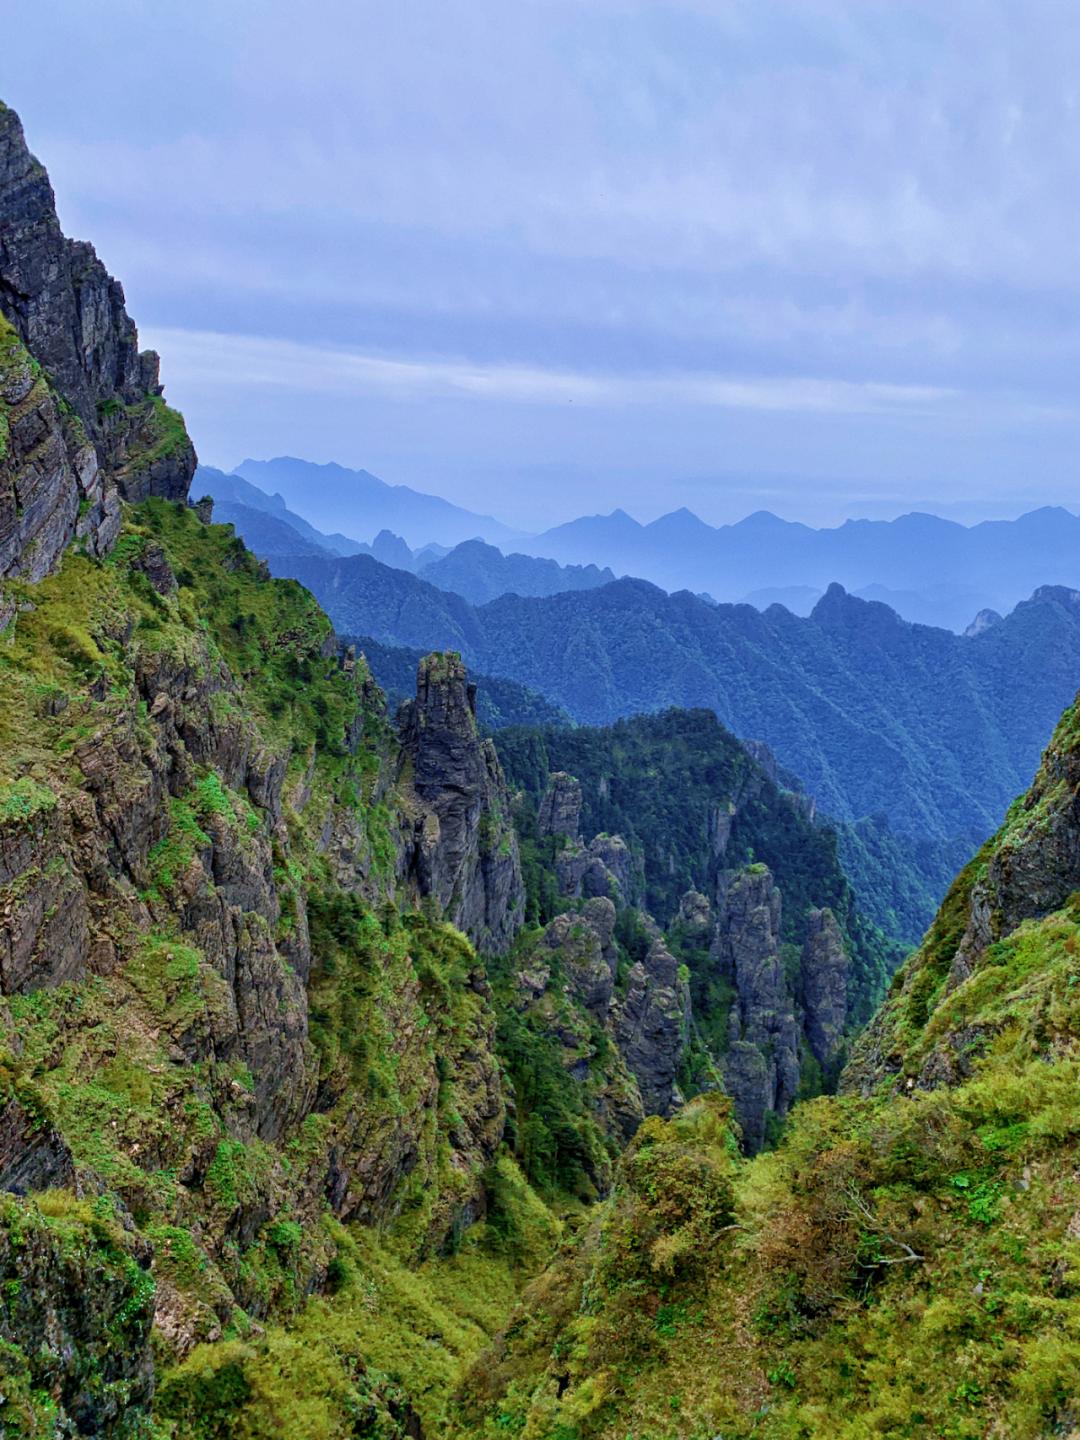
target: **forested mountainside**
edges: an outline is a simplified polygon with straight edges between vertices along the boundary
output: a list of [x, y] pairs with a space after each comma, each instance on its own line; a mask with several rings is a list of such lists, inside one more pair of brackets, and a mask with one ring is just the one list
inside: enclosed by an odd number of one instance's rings
[[423, 655], [411, 699], [392, 721], [366, 662], [298, 583], [280, 579], [186, 495], [195, 460], [180, 417], [165, 408], [117, 287], [89, 251], [61, 237], [47, 180], [4, 110], [0, 175], [2, 347], [0, 494], [9, 535], [0, 618], [0, 1427], [30, 1440], [73, 1434], [132, 1440], [422, 1440], [519, 1435], [535, 1440], [713, 1437], [1065, 1436], [1080, 1423], [1076, 1114], [1080, 723], [1067, 712], [1033, 787], [958, 880], [925, 941], [860, 1036], [890, 963], [888, 949], [853, 904], [831, 833], [810, 823], [810, 805], [764, 748], [743, 746], [708, 713], [646, 717], [601, 730], [515, 729], [494, 742], [479, 730], [476, 692], [456, 652]]
[[646, 582], [627, 580], [582, 593], [533, 600], [507, 596], [480, 608], [366, 557], [355, 557], [327, 573], [320, 563], [295, 559], [286, 567], [318, 596], [339, 628], [391, 645], [457, 648], [475, 669], [528, 684], [587, 725], [674, 706], [711, 708], [737, 736], [765, 741], [841, 830], [845, 859], [868, 913], [898, 937], [918, 941], [953, 872], [998, 824], [1012, 797], [1033, 773], [1043, 742], [1073, 692], [1080, 667], [1080, 603], [1075, 592], [1048, 587], [972, 639], [903, 622], [884, 605], [857, 600], [835, 586], [806, 619], [775, 606], [763, 614], [748, 606], [715, 606], [686, 593], [668, 596]]
[[884, 605], [856, 600], [835, 586], [806, 620], [776, 606], [763, 614], [748, 606], [714, 606], [686, 593], [669, 596], [643, 581], [627, 580], [582, 593], [530, 600], [507, 595], [479, 609], [366, 557], [355, 557], [325, 576], [318, 562], [297, 562], [292, 572], [316, 594], [340, 629], [392, 645], [455, 647], [476, 668], [530, 685], [589, 725], [670, 706], [711, 708], [735, 734], [764, 740], [828, 813], [844, 820], [884, 813], [898, 831], [944, 840], [989, 834], [1037, 762], [1040, 748], [1069, 697], [1080, 663], [1080, 592], [1045, 589], [974, 640], [903, 622]]

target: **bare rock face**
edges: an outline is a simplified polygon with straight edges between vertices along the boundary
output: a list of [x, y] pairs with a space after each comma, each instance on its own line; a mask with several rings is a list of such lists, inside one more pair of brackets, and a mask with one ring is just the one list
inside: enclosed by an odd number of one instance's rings
[[808, 916], [808, 932], [800, 963], [804, 1032], [809, 1048], [825, 1071], [833, 1069], [842, 1050], [849, 1009], [848, 992], [851, 965], [836, 918], [829, 909], [812, 910]]
[[583, 800], [580, 781], [565, 772], [556, 772], [550, 775], [547, 788], [541, 802], [538, 818], [539, 834], [564, 836], [574, 841], [580, 840], [580, 819]]
[[137, 501], [153, 495], [184, 501], [195, 466], [195, 454], [181, 420], [160, 398], [157, 355], [139, 351], [135, 326], [125, 311], [122, 287], [108, 274], [89, 244], [67, 240], [60, 228], [48, 175], [29, 151], [16, 113], [0, 104], [0, 422], [0, 574], [40, 578], [54, 567], [68, 542], [80, 536], [91, 553], [106, 553], [119, 533], [120, 498]]
[[[904, 967], [881, 1008], [859, 1038], [841, 1079], [841, 1089], [869, 1093], [888, 1077], [907, 1086], [929, 1089], [956, 1084], [969, 1075], [982, 1047], [989, 1041], [998, 1022], [931, 1024], [942, 1002], [987, 962], [989, 949], [1029, 920], [1039, 920], [1065, 907], [1080, 888], [1080, 704], [1074, 702], [1057, 727], [1030, 790], [1010, 808], [1003, 827], [956, 879], [920, 949]], [[1044, 587], [1043, 596], [1067, 604], [1077, 604], [1077, 593], [1058, 587]]]
[[493, 744], [478, 734], [474, 691], [460, 657], [450, 652], [426, 657], [418, 667], [416, 699], [405, 707], [401, 722], [402, 765], [400, 776], [402, 790], [412, 792], [412, 824], [406, 829], [400, 867], [404, 883], [413, 885], [420, 896], [435, 898], [447, 918], [473, 940], [480, 950], [505, 953], [523, 921], [525, 897], [517, 842], [511, 821], [508, 789]]
[[620, 908], [637, 903], [642, 888], [639, 874], [631, 850], [621, 836], [599, 835], [586, 846], [579, 843], [570, 845], [556, 856], [556, 872], [560, 893], [568, 899], [610, 897]]
[[721, 974], [729, 980], [736, 992], [729, 1019], [729, 1043], [724, 1065], [725, 1087], [732, 1097], [748, 1153], [756, 1153], [765, 1141], [768, 1114], [784, 1115], [797, 1094], [799, 1079], [798, 1030], [793, 999], [786, 980], [780, 948], [781, 897], [766, 866], [754, 866], [744, 871], [723, 871], [718, 878], [713, 958]]
[[1044, 755], [1042, 764], [1031, 789], [1016, 808], [996, 842], [983, 870], [971, 888], [966, 926], [954, 960], [950, 980], [953, 986], [968, 977], [989, 945], [1016, 929], [1024, 920], [1042, 917], [1061, 907], [1080, 884], [1080, 746], [1067, 720], [1063, 722]]
[[0, 821], [0, 992], [10, 994], [81, 979], [85, 972], [90, 945], [88, 897], [78, 876], [72, 846], [54, 796], [44, 787], [24, 781], [17, 802]]
[[616, 1041], [628, 1067], [637, 1081], [645, 1114], [668, 1116], [679, 1102], [676, 1076], [689, 1033], [690, 1007], [688, 987], [662, 938], [656, 938], [645, 956], [630, 969], [626, 992], [618, 1005], [614, 1019]]
[[[686, 977], [648, 916], [640, 916], [643, 933], [652, 938], [647, 953], [618, 978], [619, 950], [615, 940], [616, 906], [608, 896], [600, 896], [553, 918], [519, 964], [517, 978], [518, 1010], [531, 1012], [533, 1021], [561, 1045], [563, 1065], [584, 1088], [587, 1104], [603, 1132], [623, 1144], [631, 1139], [645, 1116], [670, 1116], [682, 1101], [676, 1080], [689, 1035], [690, 1003]], [[593, 1179], [603, 1189], [607, 1179], [598, 1173]]]
[[589, 901], [580, 912], [559, 915], [550, 921], [543, 934], [543, 948], [560, 953], [570, 992], [600, 1024], [607, 1023], [614, 991], [618, 954], [613, 943], [615, 908], [610, 899], [598, 897]]
[[39, 1115], [33, 1113], [13, 1094], [0, 1104], [0, 1190], [14, 1194], [23, 1194], [57, 1187], [73, 1187], [75, 1183], [75, 1166], [69, 1147], [56, 1130]]

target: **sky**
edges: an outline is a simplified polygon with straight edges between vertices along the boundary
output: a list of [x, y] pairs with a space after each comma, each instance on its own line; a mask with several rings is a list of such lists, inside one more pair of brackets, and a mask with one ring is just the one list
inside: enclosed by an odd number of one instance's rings
[[31, 147], [49, 168], [66, 232], [90, 240], [123, 285], [144, 342], [160, 350], [167, 397], [184, 411], [202, 460], [224, 467], [282, 453], [358, 466], [532, 530], [620, 505], [644, 521], [684, 504], [714, 524], [763, 508], [815, 524], [922, 509], [969, 521], [1080, 498], [1080, 5], [1063, 0], [383, 0], [38, 0], [5, 24], [0, 96], [20, 112]]

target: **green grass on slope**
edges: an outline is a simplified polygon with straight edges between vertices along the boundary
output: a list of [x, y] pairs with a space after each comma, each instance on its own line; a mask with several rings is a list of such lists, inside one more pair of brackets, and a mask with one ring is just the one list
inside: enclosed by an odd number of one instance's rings
[[503, 1158], [489, 1176], [492, 1208], [487, 1221], [469, 1230], [458, 1252], [411, 1267], [398, 1248], [372, 1230], [337, 1228], [336, 1294], [312, 1300], [289, 1327], [273, 1327], [223, 1345], [204, 1345], [161, 1380], [156, 1404], [163, 1435], [182, 1440], [274, 1440], [284, 1436], [315, 1440], [391, 1436], [407, 1402], [420, 1417], [427, 1437], [444, 1434], [447, 1402], [462, 1373], [487, 1346], [517, 1299], [523, 1280], [545, 1262], [558, 1238], [559, 1224], [528, 1187], [511, 1160]]
[[[978, 1026], [970, 1079], [955, 1089], [813, 1100], [796, 1108], [782, 1147], [751, 1162], [738, 1162], [692, 1105], [678, 1121], [645, 1134], [645, 1143], [668, 1148], [673, 1168], [665, 1179], [642, 1182], [633, 1150], [613, 1195], [579, 1245], [534, 1284], [501, 1342], [478, 1363], [462, 1392], [458, 1436], [536, 1440], [819, 1440], [900, 1440], [1041, 1440], [1072, 1434], [1080, 1420], [1080, 1109], [1080, 906], [1071, 906], [993, 946], [979, 970], [946, 1000], [925, 1032], [927, 1049], [946, 1027]], [[707, 1200], [725, 1166], [731, 1195], [728, 1220]], [[685, 1223], [704, 1206], [717, 1223], [683, 1244]], [[678, 1208], [671, 1176], [686, 1190]]]
[[[164, 1320], [154, 1339], [160, 1368], [172, 1372], [175, 1334], [198, 1341], [190, 1366], [161, 1389], [163, 1434], [364, 1435], [366, 1404], [392, 1428], [406, 1409], [402, 1382], [423, 1414], [434, 1416], [461, 1366], [496, 1330], [521, 1282], [544, 1261], [556, 1239], [556, 1223], [506, 1160], [477, 1185], [478, 1158], [450, 1145], [469, 1105], [485, 1102], [492, 1016], [466, 939], [423, 913], [402, 916], [386, 897], [394, 862], [390, 811], [378, 777], [393, 757], [392, 736], [362, 665], [349, 677], [332, 651], [328, 620], [300, 585], [271, 580], [226, 527], [202, 525], [187, 507], [152, 500], [128, 513], [121, 540], [104, 563], [70, 550], [60, 570], [36, 586], [10, 585], [22, 608], [0, 638], [0, 824], [17, 830], [80, 813], [88, 791], [81, 757], [105, 754], [115, 766], [113, 802], [146, 806], [149, 764], [161, 764], [160, 739], [136, 679], [157, 676], [191, 735], [217, 730], [259, 766], [286, 765], [282, 825], [191, 751], [154, 818], [165, 827], [129, 876], [117, 870], [96, 900], [95, 923], [115, 939], [115, 961], [88, 978], [0, 1001], [0, 1091], [32, 1127], [66, 1147], [88, 1192], [116, 1198], [155, 1252], [150, 1276]], [[219, 1043], [235, 1024], [233, 990], [180, 924], [189, 880], [213, 889], [199, 855], [227, 830], [230, 846], [272, 869], [280, 912], [273, 938], [283, 945], [299, 921], [298, 895], [308, 898], [313, 949], [309, 1033], [320, 1085], [317, 1110], [275, 1144], [252, 1136], [249, 1110], [257, 1079], [241, 1057], [221, 1058]], [[332, 1150], [366, 1145], [377, 1162], [399, 1126], [421, 1116], [380, 1236], [340, 1227], [320, 1205]], [[451, 1217], [479, 1190], [491, 1207], [487, 1224], [471, 1232], [459, 1253], [410, 1269], [433, 1235], [455, 1237]], [[361, 857], [365, 893], [342, 891], [325, 855], [327, 824], [337, 815]], [[156, 569], [159, 546], [179, 583], [176, 593], [158, 594], [145, 572]], [[21, 874], [0, 900], [20, 904], [21, 888], [51, 875]], [[42, 862], [67, 874], [75, 861], [64, 851]], [[13, 1369], [1, 1355], [9, 1404], [16, 1392]]]

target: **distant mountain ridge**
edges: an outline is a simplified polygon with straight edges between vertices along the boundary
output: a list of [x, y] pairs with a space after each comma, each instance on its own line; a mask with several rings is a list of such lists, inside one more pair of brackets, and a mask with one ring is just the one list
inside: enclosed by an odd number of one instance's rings
[[[838, 526], [818, 529], [759, 510], [736, 523], [712, 527], [684, 506], [644, 525], [619, 507], [606, 515], [583, 516], [534, 536], [525, 536], [491, 516], [475, 514], [434, 495], [387, 483], [366, 471], [280, 456], [268, 461], [245, 460], [232, 474], [270, 494], [314, 529], [347, 533], [371, 548], [381, 530], [403, 539], [413, 552], [433, 544], [450, 548], [479, 540], [500, 548], [505, 559], [527, 556], [590, 572], [567, 582], [561, 588], [586, 588], [611, 576], [629, 575], [647, 579], [670, 592], [686, 589], [729, 603], [747, 602], [764, 609], [774, 597], [804, 616], [833, 581], [861, 597], [884, 600], [907, 620], [964, 631], [981, 610], [1008, 611], [1042, 584], [1080, 585], [1080, 517], [1061, 507], [1043, 507], [1011, 520], [986, 521], [970, 526], [916, 511], [889, 521], [851, 519]], [[498, 593], [547, 594], [555, 590], [517, 576], [484, 575], [496, 568], [490, 557], [482, 565], [458, 563], [430, 579], [480, 605]], [[230, 503], [253, 503], [240, 495], [221, 496]], [[329, 545], [337, 553], [357, 553], [341, 543]], [[402, 557], [392, 563], [419, 571]]]
[[388, 484], [365, 470], [352, 470], [334, 463], [320, 465], [292, 457], [280, 457], [264, 461], [247, 459], [232, 472], [270, 493], [279, 493], [290, 507], [300, 508], [315, 526], [344, 529], [362, 540], [371, 540], [380, 530], [390, 529], [414, 548], [432, 542], [455, 545], [478, 536], [494, 544], [518, 540], [520, 533], [490, 516], [475, 514], [437, 496], [418, 492], [406, 486]]
[[480, 605], [508, 593], [526, 596], [542, 596], [587, 589], [610, 583], [616, 578], [611, 570], [593, 565], [561, 565], [556, 561], [513, 552], [504, 555], [498, 548], [477, 539], [463, 542], [444, 557], [416, 567], [417, 575], [440, 588], [459, 594], [474, 604]]
[[[238, 531], [247, 539], [243, 526], [234, 519], [234, 513], [241, 522], [253, 523], [248, 511], [272, 516], [277, 523], [322, 550], [341, 555], [364, 553], [368, 547], [340, 533], [327, 534], [319, 530], [302, 516], [288, 508], [283, 497], [277, 493], [271, 494], [234, 473], [230, 474], [208, 465], [198, 464], [192, 484], [192, 494], [199, 497], [208, 495], [215, 501], [215, 519], [236, 523]], [[265, 530], [266, 537], [279, 536], [276, 526]], [[254, 539], [249, 542], [249, 548], [262, 554]]]
[[745, 605], [711, 605], [686, 592], [669, 595], [647, 581], [625, 579], [591, 590], [539, 599], [504, 596], [480, 608], [362, 555], [329, 566], [299, 556], [286, 571], [313, 590], [341, 630], [369, 634], [384, 644], [458, 649], [475, 668], [532, 686], [582, 723], [598, 724], [671, 706], [710, 708], [737, 735], [764, 740], [829, 814], [847, 822], [881, 813], [896, 831], [966, 848], [992, 830], [1024, 777], [1034, 772], [1043, 738], [1075, 688], [1080, 668], [1080, 599], [1066, 587], [1042, 587], [999, 623], [972, 638], [905, 622], [884, 604], [856, 599], [835, 584], [805, 620], [776, 605], [763, 614]]
[[568, 564], [588, 561], [650, 580], [668, 590], [704, 591], [729, 603], [783, 586], [800, 609], [807, 591], [824, 592], [834, 580], [851, 592], [870, 591], [870, 598], [884, 598], [907, 618], [962, 631], [981, 609], [1009, 610], [1043, 584], [1080, 585], [1080, 518], [1061, 507], [1043, 507], [1010, 521], [988, 521], [969, 527], [932, 515], [914, 513], [889, 521], [849, 520], [832, 529], [815, 529], [760, 510], [735, 524], [712, 527], [684, 508], [643, 525], [619, 509], [606, 516], [583, 517], [521, 543], [523, 550]]
[[476, 537], [449, 549], [431, 543], [414, 552], [402, 537], [384, 528], [370, 544], [358, 542], [340, 533], [326, 535], [288, 507], [280, 494], [270, 496], [243, 477], [200, 465], [194, 482], [196, 493], [210, 495], [215, 501], [214, 517], [220, 522], [232, 523], [245, 542], [260, 558], [280, 560], [284, 557], [325, 555], [329, 558], [367, 554], [386, 565], [420, 575], [443, 590], [451, 591], [478, 605], [505, 593], [539, 596], [590, 588], [613, 581], [613, 572], [593, 566], [562, 566], [552, 560], [516, 553], [506, 554]]

